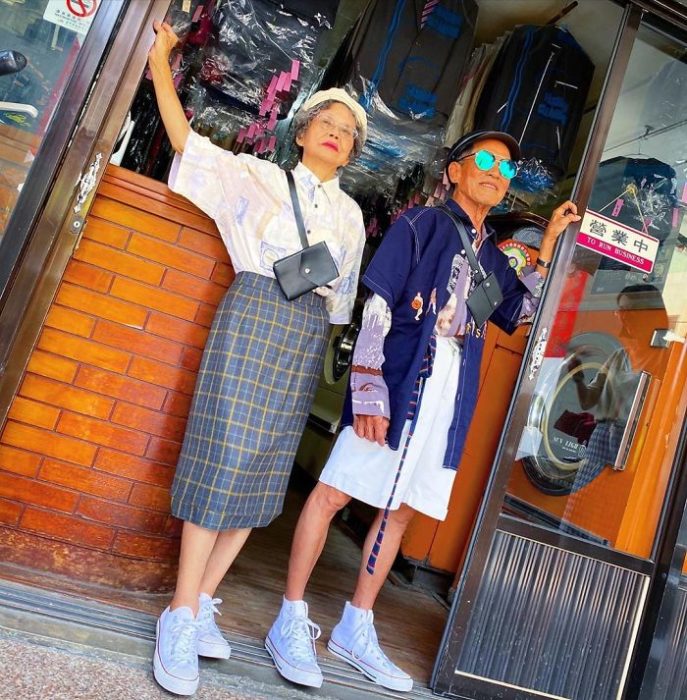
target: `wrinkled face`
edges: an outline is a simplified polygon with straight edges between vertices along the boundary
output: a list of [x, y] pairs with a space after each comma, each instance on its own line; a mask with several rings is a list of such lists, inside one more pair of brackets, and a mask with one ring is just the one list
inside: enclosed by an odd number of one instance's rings
[[493, 167], [487, 171], [480, 170], [475, 163], [474, 157], [470, 156], [459, 161], [450, 163], [448, 167], [448, 174], [450, 181], [456, 185], [456, 193], [474, 204], [481, 206], [493, 207], [500, 203], [508, 189], [510, 181], [501, 175], [498, 168], [498, 158], [511, 159], [510, 151], [507, 146], [499, 140], [491, 139], [485, 139], [472, 144], [463, 156], [485, 149], [493, 154], [497, 160]]
[[355, 118], [350, 109], [343, 104], [337, 102], [318, 113], [302, 135], [296, 136], [296, 143], [303, 148], [303, 159], [316, 159], [323, 163], [338, 168], [347, 164], [354, 146], [356, 126]]

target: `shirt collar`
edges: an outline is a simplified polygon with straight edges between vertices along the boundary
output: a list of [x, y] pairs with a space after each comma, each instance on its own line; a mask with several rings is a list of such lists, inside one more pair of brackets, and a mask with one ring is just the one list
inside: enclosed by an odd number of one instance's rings
[[331, 203], [333, 202], [340, 191], [339, 177], [337, 176], [322, 183], [317, 176], [308, 168], [300, 160], [293, 171], [295, 176], [307, 189], [310, 200], [314, 199], [315, 190], [319, 187], [325, 194]]
[[[475, 239], [475, 235], [473, 232], [473, 225], [467, 213], [457, 204], [453, 198], [449, 198], [446, 202], [447, 206], [455, 213], [459, 216], [466, 226], [467, 231], [471, 238]], [[494, 229], [485, 221], [483, 228], [483, 232], [482, 241], [493, 235]]]

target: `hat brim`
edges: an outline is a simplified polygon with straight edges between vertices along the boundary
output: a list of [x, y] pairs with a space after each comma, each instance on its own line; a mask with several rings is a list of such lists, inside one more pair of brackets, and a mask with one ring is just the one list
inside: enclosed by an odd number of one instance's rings
[[518, 141], [508, 133], [494, 130], [481, 130], [466, 134], [455, 142], [449, 151], [446, 161], [446, 165], [454, 161], [465, 151], [476, 142], [490, 139], [502, 142], [509, 150], [511, 158], [516, 161], [520, 160], [521, 156], [521, 150]]

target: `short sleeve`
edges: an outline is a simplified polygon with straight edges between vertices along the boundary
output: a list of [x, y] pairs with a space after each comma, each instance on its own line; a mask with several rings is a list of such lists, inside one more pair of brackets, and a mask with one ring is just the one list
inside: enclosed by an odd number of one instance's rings
[[416, 233], [411, 223], [405, 216], [401, 216], [387, 231], [377, 251], [367, 268], [362, 280], [369, 289], [383, 298], [391, 309], [395, 308], [406, 288], [409, 275], [418, 257], [419, 248]]
[[242, 163], [234, 154], [215, 145], [207, 137], [202, 137], [191, 130], [188, 137], [182, 155], [177, 154], [173, 161], [168, 180], [168, 184], [171, 190], [187, 198], [210, 217], [216, 219], [222, 204], [225, 200], [222, 183], [232, 168], [238, 170], [242, 169]]

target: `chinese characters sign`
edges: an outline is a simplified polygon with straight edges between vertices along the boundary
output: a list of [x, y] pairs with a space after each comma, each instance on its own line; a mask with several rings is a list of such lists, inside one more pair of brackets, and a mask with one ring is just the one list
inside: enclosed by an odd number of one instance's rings
[[44, 12], [43, 19], [57, 25], [76, 32], [83, 35], [87, 34], [99, 4], [99, 0], [49, 0]]
[[625, 226], [592, 211], [587, 211], [584, 216], [577, 239], [577, 244], [617, 261], [628, 265], [647, 273], [651, 272], [657, 255], [659, 240], [634, 229]]

